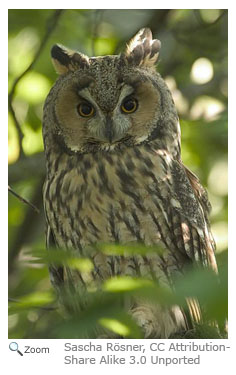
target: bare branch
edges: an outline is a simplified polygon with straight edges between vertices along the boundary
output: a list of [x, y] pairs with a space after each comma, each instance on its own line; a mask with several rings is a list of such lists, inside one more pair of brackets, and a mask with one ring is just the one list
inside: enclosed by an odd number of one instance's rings
[[38, 213], [40, 213], [40, 210], [34, 205], [26, 199], [22, 197], [18, 194], [9, 186], [8, 187], [8, 191], [14, 195], [16, 197], [22, 202], [28, 205], [32, 208]]
[[11, 113], [18, 135], [19, 139], [20, 153], [20, 157], [24, 155], [23, 147], [22, 146], [22, 142], [24, 135], [21, 129], [21, 127], [16, 115], [15, 111], [13, 107], [13, 101], [16, 89], [17, 86], [19, 82], [33, 67], [37, 61], [49, 38], [54, 30], [63, 11], [64, 10], [56, 10], [53, 14], [49, 19], [47, 24], [48, 24], [46, 32], [33, 59], [31, 63], [26, 70], [21, 73], [15, 80], [13, 83], [11, 90], [8, 97], [9, 108], [9, 112]]
[[[35, 213], [29, 205], [27, 205], [25, 214], [24, 219], [20, 226], [18, 227], [16, 232], [12, 239], [11, 238], [11, 243], [9, 249], [9, 258], [8, 262], [9, 268], [9, 275], [14, 272], [15, 268], [18, 264], [16, 260], [21, 250], [23, 245], [30, 242], [32, 233], [37, 229], [39, 225], [42, 225], [43, 215], [35, 215]], [[44, 181], [44, 176], [41, 176], [37, 183], [32, 196], [31, 200], [36, 207], [40, 207], [40, 211], [42, 212], [42, 188]]]

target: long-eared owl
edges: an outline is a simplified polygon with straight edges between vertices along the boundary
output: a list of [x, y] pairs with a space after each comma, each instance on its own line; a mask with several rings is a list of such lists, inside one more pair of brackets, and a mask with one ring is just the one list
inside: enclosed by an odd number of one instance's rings
[[[209, 204], [206, 193], [196, 176], [185, 167], [181, 160], [180, 130], [177, 112], [170, 91], [155, 68], [160, 48], [160, 41], [152, 38], [152, 32], [147, 28], [140, 30], [127, 45], [125, 51], [119, 55], [90, 57], [58, 45], [53, 46], [51, 52], [53, 63], [59, 75], [46, 100], [44, 108], [43, 131], [47, 172], [44, 188], [44, 204], [46, 217], [48, 246], [52, 240], [57, 248], [74, 251], [79, 256], [89, 256], [95, 266], [91, 272], [84, 274], [68, 267], [50, 266], [51, 281], [58, 291], [72, 286], [76, 290], [83, 290], [91, 283], [98, 283], [118, 275], [153, 279], [172, 289], [175, 276], [184, 273], [185, 268], [195, 264], [208, 265], [215, 270], [214, 242], [210, 231], [208, 218]], [[187, 330], [189, 325], [184, 311], [177, 305], [166, 308], [150, 301], [134, 299], [128, 305], [127, 310], [142, 329], [145, 338], [167, 338], [179, 331]], [[141, 243], [147, 247], [160, 246], [164, 249], [163, 253], [149, 252], [145, 254], [107, 255], [98, 251], [96, 246], [100, 243], [116, 243], [120, 244]], [[189, 301], [189, 310], [198, 315], [197, 301]]]

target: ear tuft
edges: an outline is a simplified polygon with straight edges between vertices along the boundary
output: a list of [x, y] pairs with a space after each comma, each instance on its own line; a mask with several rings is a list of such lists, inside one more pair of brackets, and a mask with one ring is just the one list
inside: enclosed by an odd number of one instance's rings
[[52, 61], [56, 71], [59, 74], [65, 74], [69, 71], [74, 71], [79, 69], [80, 68], [84, 68], [89, 65], [89, 59], [88, 57], [84, 55], [69, 49], [61, 45], [57, 44], [52, 47], [51, 52]]
[[69, 55], [69, 52], [67, 48], [61, 45], [57, 44], [52, 47], [51, 52], [52, 61], [56, 71], [59, 74], [64, 74], [68, 72], [71, 59]]
[[151, 67], [156, 64], [161, 46], [161, 42], [156, 39], [152, 40], [152, 31], [148, 28], [143, 28], [130, 40], [125, 51], [124, 55], [129, 64], [138, 66]]
[[61, 62], [61, 64], [65, 65], [69, 64], [70, 60], [69, 54], [67, 49], [64, 46], [60, 45], [56, 44], [58, 45], [54, 45], [51, 50], [51, 56], [52, 58], [57, 60]]

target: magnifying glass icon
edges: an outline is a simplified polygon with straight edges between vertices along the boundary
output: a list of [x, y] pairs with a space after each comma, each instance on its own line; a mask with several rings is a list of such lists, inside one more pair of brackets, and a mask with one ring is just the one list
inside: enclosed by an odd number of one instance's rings
[[9, 349], [12, 351], [16, 351], [22, 356], [23, 356], [22, 352], [18, 349], [18, 344], [15, 342], [11, 342], [9, 345]]

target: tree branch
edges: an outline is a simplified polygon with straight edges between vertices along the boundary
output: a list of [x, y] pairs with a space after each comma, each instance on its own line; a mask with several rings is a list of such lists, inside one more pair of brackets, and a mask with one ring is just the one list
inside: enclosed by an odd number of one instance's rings
[[[35, 228], [39, 226], [42, 219], [43, 219], [42, 215], [35, 215], [35, 212], [27, 206], [25, 216], [23, 222], [18, 229], [14, 237], [11, 241], [12, 242], [9, 248], [9, 257], [8, 261], [9, 269], [9, 276], [14, 270], [16, 265], [15, 261], [21, 249], [23, 244], [27, 243]], [[32, 198], [33, 205], [37, 206], [41, 208], [42, 206], [42, 188], [44, 181], [44, 177], [41, 177], [37, 184], [34, 194]]]
[[28, 205], [38, 213], [40, 213], [39, 209], [33, 204], [26, 199], [22, 197], [17, 193], [9, 186], [8, 187], [8, 191], [12, 194], [22, 202], [23, 202], [23, 203]]
[[21, 73], [15, 80], [13, 83], [11, 90], [8, 97], [9, 108], [9, 112], [11, 113], [18, 135], [19, 139], [20, 153], [20, 157], [24, 155], [23, 147], [22, 146], [22, 142], [24, 135], [21, 129], [21, 127], [16, 115], [15, 111], [13, 107], [13, 101], [15, 94], [16, 88], [21, 79], [31, 70], [37, 61], [48, 40], [55, 28], [61, 15], [64, 10], [55, 10], [55, 11], [48, 21], [48, 24], [46, 32], [34, 57], [34, 58], [31, 63], [26, 70]]

